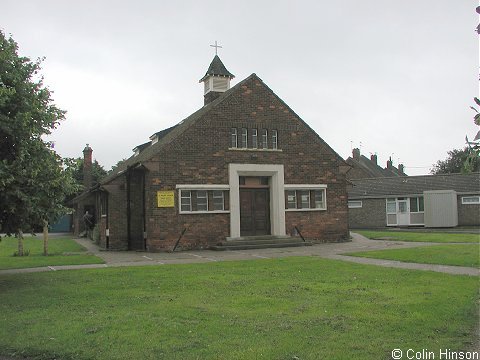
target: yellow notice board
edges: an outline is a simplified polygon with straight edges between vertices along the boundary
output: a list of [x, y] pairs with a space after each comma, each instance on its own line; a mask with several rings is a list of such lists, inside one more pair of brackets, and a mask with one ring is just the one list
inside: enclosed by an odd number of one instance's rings
[[173, 191], [157, 191], [157, 206], [161, 208], [165, 208], [174, 207], [175, 205], [175, 192]]

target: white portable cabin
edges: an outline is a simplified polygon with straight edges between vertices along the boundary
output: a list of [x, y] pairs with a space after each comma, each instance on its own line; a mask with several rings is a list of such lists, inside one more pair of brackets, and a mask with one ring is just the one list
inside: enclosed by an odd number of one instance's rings
[[448, 227], [454, 227], [458, 226], [457, 193], [453, 190], [434, 190], [430, 191], [424, 191], [424, 199], [425, 213], [424, 217], [425, 227], [435, 228]]

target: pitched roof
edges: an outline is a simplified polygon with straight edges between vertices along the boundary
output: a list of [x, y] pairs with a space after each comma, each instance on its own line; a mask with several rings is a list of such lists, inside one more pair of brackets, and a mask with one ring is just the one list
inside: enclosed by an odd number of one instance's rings
[[453, 174], [431, 175], [400, 177], [374, 178], [350, 180], [354, 185], [348, 192], [349, 199], [364, 198], [384, 198], [390, 196], [397, 196], [420, 195], [425, 191], [434, 190], [453, 190], [459, 193], [480, 193], [480, 173], [474, 173], [470, 174]]
[[253, 79], [261, 81], [264, 86], [293, 114], [309, 129], [315, 134], [322, 143], [326, 147], [337, 156], [338, 160], [344, 163], [343, 158], [339, 155], [305, 122], [281, 99], [254, 73], [223, 93], [217, 98], [204, 106], [186, 118], [176, 125], [161, 131], [155, 134], [162, 134], [158, 141], [147, 147], [137, 155], [133, 155], [119, 164], [111, 173], [101, 180], [100, 184], [105, 184], [109, 182], [125, 172], [127, 168], [136, 166], [147, 161], [154, 156], [159, 153], [159, 151], [170, 143], [184, 132], [205, 114], [215, 108], [217, 105], [225, 100], [238, 90], [247, 82]]
[[354, 167], [359, 167], [369, 175], [369, 177], [387, 177], [396, 176], [393, 173], [382, 168], [369, 159], [363, 155], [356, 159], [352, 157], [347, 158], [347, 163]]
[[206, 77], [211, 75], [228, 77], [232, 80], [235, 76], [228, 71], [225, 66], [217, 55], [215, 55], [206, 73], [203, 78], [198, 81], [202, 82]]

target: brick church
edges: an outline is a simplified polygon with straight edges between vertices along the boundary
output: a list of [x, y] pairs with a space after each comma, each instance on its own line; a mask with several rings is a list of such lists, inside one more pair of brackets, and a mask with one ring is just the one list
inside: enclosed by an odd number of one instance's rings
[[89, 184], [92, 149], [88, 146], [84, 149], [86, 191], [74, 200], [75, 211], [74, 226], [77, 234], [84, 230], [82, 218], [86, 210], [93, 215], [99, 230], [97, 240], [103, 248], [155, 251], [171, 251], [179, 239], [179, 249], [197, 249], [231, 245], [246, 239], [253, 242], [271, 238], [288, 241], [302, 237], [314, 242], [334, 242], [347, 240], [348, 234], [347, 179], [348, 164], [326, 143], [282, 100], [255, 73], [230, 88], [233, 77], [216, 54], [206, 73], [200, 80], [204, 87], [204, 106], [177, 124], [152, 135], [149, 141], [134, 148], [133, 154], [98, 184]]

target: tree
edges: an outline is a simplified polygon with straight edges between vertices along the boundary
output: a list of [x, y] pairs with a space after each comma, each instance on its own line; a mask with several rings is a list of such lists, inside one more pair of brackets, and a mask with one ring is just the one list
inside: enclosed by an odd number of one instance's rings
[[[465, 137], [468, 151], [468, 155], [465, 160], [464, 164], [464, 168], [466, 172], [478, 171], [478, 164], [480, 156], [480, 132], [479, 130], [471, 142], [466, 135], [466, 139]], [[471, 107], [475, 112], [474, 121], [475, 125], [480, 126], [480, 113], [475, 107], [471, 106]], [[476, 105], [480, 105], [480, 99], [475, 97], [474, 100]]]
[[[72, 176], [76, 182], [78, 184], [79, 188], [75, 196], [80, 194], [84, 189], [83, 187], [84, 173], [83, 169], [84, 165], [84, 159], [80, 157], [76, 158], [65, 158], [64, 161], [67, 169], [71, 172]], [[107, 175], [107, 172], [102, 165], [99, 164], [97, 160], [93, 160], [91, 173], [92, 177], [92, 185], [98, 184], [103, 177]]]
[[19, 241], [18, 255], [23, 255], [23, 232], [30, 231], [39, 226], [45, 226], [46, 223], [54, 221], [65, 212], [64, 197], [78, 189], [70, 172], [64, 169], [62, 159], [53, 149], [50, 143], [43, 140], [42, 136], [50, 134], [65, 117], [65, 112], [54, 105], [50, 91], [43, 83], [43, 79], [39, 74], [42, 58], [32, 62], [29, 58], [18, 56], [18, 45], [11, 37], [7, 38], [0, 29], [0, 229], [8, 234], [16, 234]]
[[[465, 147], [464, 149], [455, 149], [451, 151], [447, 151], [448, 155], [447, 159], [437, 161], [437, 162], [430, 171], [431, 174], [439, 174], [458, 173], [465, 172], [465, 167], [464, 165], [470, 153], [469, 147]], [[477, 158], [472, 164], [471, 171], [478, 171], [480, 162]]]

